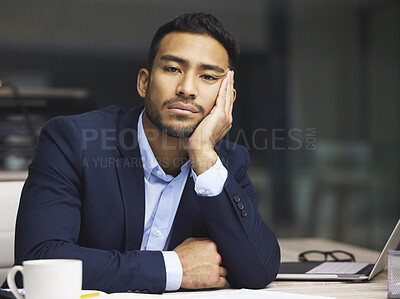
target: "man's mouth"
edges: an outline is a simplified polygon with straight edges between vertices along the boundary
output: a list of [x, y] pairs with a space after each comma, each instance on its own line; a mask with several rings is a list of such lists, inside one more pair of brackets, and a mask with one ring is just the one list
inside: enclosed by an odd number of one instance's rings
[[174, 113], [184, 115], [191, 115], [195, 114], [199, 112], [195, 107], [189, 104], [185, 104], [180, 102], [178, 102], [167, 106], [168, 111]]

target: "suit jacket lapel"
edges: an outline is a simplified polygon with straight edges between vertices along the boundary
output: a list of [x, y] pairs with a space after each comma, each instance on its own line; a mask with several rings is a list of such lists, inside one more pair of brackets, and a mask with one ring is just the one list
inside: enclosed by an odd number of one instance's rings
[[139, 250], [141, 245], [143, 234], [144, 225], [145, 203], [144, 176], [140, 152], [137, 140], [137, 122], [142, 108], [131, 111], [128, 111], [121, 119], [119, 127], [117, 131], [117, 138], [119, 142], [118, 147], [120, 155], [116, 169], [119, 181], [121, 194], [123, 199], [125, 211], [125, 250]]
[[[144, 175], [139, 147], [137, 139], [137, 126], [138, 118], [143, 108], [144, 107], [126, 112], [122, 117], [117, 131], [118, 149], [120, 154], [116, 168], [125, 209], [125, 227], [126, 233], [125, 250], [139, 250], [142, 242], [144, 226], [145, 204]], [[194, 183], [192, 178], [188, 177], [173, 224], [168, 250], [172, 250], [186, 239], [190, 237], [199, 237], [207, 235], [207, 230], [200, 215], [200, 211], [196, 199], [196, 194], [194, 190]]]

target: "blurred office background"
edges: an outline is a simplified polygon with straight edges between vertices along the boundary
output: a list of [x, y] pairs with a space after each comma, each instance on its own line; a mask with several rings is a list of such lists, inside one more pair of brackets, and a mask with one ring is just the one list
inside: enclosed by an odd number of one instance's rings
[[143, 102], [136, 93], [136, 74], [145, 65], [148, 45], [158, 27], [174, 17], [185, 12], [200, 11], [214, 14], [241, 41], [242, 55], [235, 82], [239, 94], [234, 111], [234, 126], [227, 138], [247, 146], [251, 155], [252, 162], [249, 172], [259, 195], [259, 206], [263, 217], [279, 237], [299, 237], [316, 236], [334, 239], [372, 248], [380, 249], [400, 215], [400, 1], [380, 0], [246, 0], [217, 1], [139, 0], [38, 0], [34, 1], [0, 0], [0, 128], [0, 171], [25, 171], [32, 156], [37, 134], [45, 121], [56, 115], [77, 113], [114, 104], [135, 108]]

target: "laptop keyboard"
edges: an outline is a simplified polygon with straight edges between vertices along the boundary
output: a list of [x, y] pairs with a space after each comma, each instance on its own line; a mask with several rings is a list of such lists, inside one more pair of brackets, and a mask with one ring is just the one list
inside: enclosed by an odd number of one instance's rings
[[324, 262], [318, 266], [308, 271], [307, 274], [356, 274], [364, 268], [368, 266], [369, 264], [370, 263], [350, 262]]

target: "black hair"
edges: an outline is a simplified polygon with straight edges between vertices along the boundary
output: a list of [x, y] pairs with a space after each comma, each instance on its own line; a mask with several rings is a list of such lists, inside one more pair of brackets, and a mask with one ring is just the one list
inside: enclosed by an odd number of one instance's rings
[[236, 70], [240, 53], [240, 48], [238, 40], [235, 37], [225, 30], [219, 20], [215, 17], [209, 14], [199, 13], [186, 13], [175, 18], [159, 28], [154, 36], [149, 49], [148, 56], [148, 67], [151, 71], [161, 40], [168, 34], [174, 32], [182, 32], [198, 34], [207, 34], [219, 42], [220, 42], [227, 52], [229, 57], [229, 66], [231, 70]]

